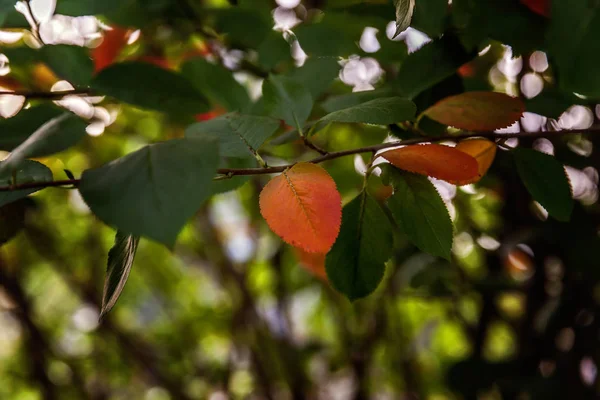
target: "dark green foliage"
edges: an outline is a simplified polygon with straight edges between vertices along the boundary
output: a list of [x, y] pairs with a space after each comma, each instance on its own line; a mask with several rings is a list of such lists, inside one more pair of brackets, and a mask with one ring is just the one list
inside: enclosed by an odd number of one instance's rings
[[534, 199], [542, 205], [548, 212], [552, 216], [561, 221], [568, 221], [570, 217], [573, 207], [573, 202], [570, 185], [564, 169], [563, 165], [552, 156], [534, 150], [523, 148], [516, 148], [513, 152], [518, 172], [524, 184]]
[[367, 296], [375, 290], [383, 278], [385, 267], [385, 262], [390, 258], [392, 250], [392, 232], [388, 219], [378, 203], [364, 190], [363, 192], [344, 207], [343, 212], [340, 233], [331, 251], [327, 254], [326, 263], [327, 276], [333, 287], [342, 293], [352, 301]]
[[150, 238], [172, 247], [180, 230], [188, 219], [196, 212], [211, 193], [211, 183], [217, 167], [218, 159], [218, 145], [214, 140], [185, 138], [173, 140], [148, 146], [102, 167], [84, 171], [79, 189], [86, 202], [95, 214], [108, 224], [133, 234]]
[[179, 116], [189, 114], [195, 114], [204, 112], [208, 110], [208, 105], [205, 98], [189, 81], [179, 74], [171, 72], [151, 64], [136, 62], [126, 62], [113, 65], [101, 71], [93, 80], [91, 85], [94, 89], [127, 103], [137, 106], [167, 112]]
[[416, 106], [411, 101], [398, 97], [391, 97], [387, 98], [379, 98], [349, 108], [336, 111], [327, 115], [320, 120], [322, 121], [354, 123], [364, 123], [381, 125], [385, 125], [412, 120], [416, 112]]
[[16, 147], [12, 151], [10, 155], [0, 168], [2, 173], [18, 165], [24, 159], [44, 156], [53, 154], [64, 150], [72, 146], [80, 140], [85, 134], [85, 122], [73, 113], [65, 112], [46, 122], [33, 132], [29, 137]]
[[[26, 184], [48, 182], [53, 180], [52, 172], [44, 165], [38, 162], [30, 160], [24, 160], [6, 167], [9, 161], [0, 161], [0, 185], [4, 187], [16, 184]], [[41, 189], [42, 188], [33, 188], [28, 189], [0, 192], [0, 207], [25, 197]]]
[[201, 58], [195, 58], [184, 63], [181, 68], [182, 73], [194, 86], [197, 90], [205, 95], [212, 101], [230, 111], [244, 111], [250, 104], [250, 99], [245, 88], [240, 85], [234, 78], [232, 72], [220, 65], [213, 64]]
[[263, 84], [263, 92], [265, 107], [270, 116], [284, 120], [287, 124], [295, 127], [302, 126], [310, 115], [313, 105], [313, 100], [310, 91], [302, 84], [290, 78], [284, 77], [270, 76]]
[[250, 157], [254, 158], [254, 153], [276, 130], [280, 124], [278, 120], [266, 117], [243, 115], [232, 113], [204, 122], [194, 124], [189, 126], [186, 130], [186, 137], [208, 138], [213, 137], [218, 139], [221, 153], [230, 157]]
[[434, 186], [427, 177], [403, 171], [390, 167], [389, 176], [391, 184], [394, 189], [394, 194], [388, 199], [387, 204], [393, 215], [401, 231], [405, 233], [411, 242], [421, 250], [427, 253], [450, 260], [453, 235], [453, 225], [445, 205]]

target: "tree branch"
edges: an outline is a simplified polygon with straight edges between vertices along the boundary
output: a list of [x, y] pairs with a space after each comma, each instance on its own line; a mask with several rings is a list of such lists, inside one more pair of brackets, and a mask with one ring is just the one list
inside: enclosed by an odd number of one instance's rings
[[80, 95], [87, 96], [94, 95], [90, 89], [71, 89], [73, 90], [57, 91], [53, 92], [37, 91], [0, 91], [0, 96], [5, 95], [22, 96], [29, 100], [39, 99], [44, 100], [59, 100], [66, 96], [75, 95]]
[[[365, 153], [374, 153], [378, 151], [400, 146], [433, 142], [453, 141], [471, 138], [503, 139], [514, 138], [537, 138], [557, 136], [563, 136], [579, 134], [591, 134], [600, 133], [600, 129], [595, 129], [591, 130], [569, 130], [538, 132], [529, 132], [499, 133], [493, 132], [463, 133], [452, 135], [447, 135], [436, 137], [422, 137], [402, 140], [329, 153], [306, 161], [316, 164], [350, 155]], [[261, 168], [221, 168], [216, 171], [219, 175], [215, 179], [225, 179], [237, 176], [241, 176], [258, 175], [280, 173], [296, 164], [297, 163], [291, 163], [286, 165]], [[61, 187], [68, 186], [77, 187], [80, 183], [80, 179], [65, 180], [41, 182], [35, 182], [5, 186], [0, 186], [0, 192], [6, 192], [29, 189], [41, 189], [49, 187]]]

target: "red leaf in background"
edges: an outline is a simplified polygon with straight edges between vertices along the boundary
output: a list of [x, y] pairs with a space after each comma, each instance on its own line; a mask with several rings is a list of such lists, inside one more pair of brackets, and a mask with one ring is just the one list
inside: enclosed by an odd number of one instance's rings
[[261, 214], [271, 229], [287, 243], [312, 253], [327, 253], [335, 242], [340, 229], [342, 212], [341, 197], [337, 190], [335, 182], [323, 168], [315, 164], [302, 162], [295, 165], [270, 181], [261, 191], [259, 201]]
[[452, 147], [435, 144], [426, 144], [424, 145], [413, 145], [381, 153], [381, 155], [393, 165], [401, 169], [439, 179], [455, 184], [465, 184], [461, 182], [470, 181], [477, 178], [479, 168], [477, 160], [472, 156]]
[[97, 47], [92, 50], [92, 56], [95, 66], [95, 71], [96, 73], [112, 64], [127, 44], [128, 36], [128, 30], [117, 26], [112, 26], [112, 30], [105, 31], [102, 43]]
[[194, 117], [196, 121], [202, 122], [210, 120], [224, 114], [227, 111], [219, 107], [217, 107], [212, 110], [205, 113], [197, 114]]
[[528, 7], [529, 9], [538, 14], [546, 17], [550, 17], [550, 13], [551, 7], [550, 0], [521, 0], [521, 3]]

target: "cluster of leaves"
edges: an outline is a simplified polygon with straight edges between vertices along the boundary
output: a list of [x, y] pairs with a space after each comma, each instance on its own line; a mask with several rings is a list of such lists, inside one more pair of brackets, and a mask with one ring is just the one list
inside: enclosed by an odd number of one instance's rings
[[[192, 36], [201, 17], [201, 38], [215, 35], [231, 47], [258, 52], [258, 64], [251, 67], [264, 75], [261, 98], [254, 102], [228, 69], [197, 55], [175, 65], [125, 55], [124, 29], [117, 29], [114, 37], [92, 52], [73, 45], [45, 45], [38, 49], [21, 46], [3, 50], [14, 67], [44, 63], [56, 77], [67, 80], [88, 94], [101, 95], [132, 106], [163, 112], [186, 128], [184, 137], [151, 144], [102, 166], [83, 171], [80, 179], [72, 180], [95, 216], [118, 230], [115, 247], [110, 252], [104, 312], [114, 304], [130, 270], [139, 237], [149, 238], [172, 248], [182, 227], [212, 195], [239, 188], [252, 175], [279, 173], [263, 189], [259, 199], [261, 212], [271, 229], [286, 242], [305, 252], [318, 254], [316, 270], [325, 269], [328, 281], [351, 300], [366, 296], [377, 289], [394, 248], [394, 232], [400, 232], [422, 251], [450, 259], [453, 229], [447, 209], [428, 176], [459, 185], [475, 183], [485, 174], [495, 157], [497, 133], [491, 132], [517, 122], [527, 106], [520, 99], [488, 91], [467, 92], [454, 86], [459, 68], [476, 57], [476, 50], [492, 39], [511, 45], [518, 53], [545, 48], [552, 58], [558, 77], [556, 90], [542, 95], [547, 99], [563, 99], [573, 92], [600, 98], [600, 78], [595, 74], [600, 10], [591, 1], [573, 5], [559, 0], [552, 2], [552, 12], [563, 17], [548, 21], [516, 1], [477, 2], [457, 0], [449, 7], [446, 1], [398, 0], [393, 3], [332, 2], [322, 15], [299, 26], [290, 37], [297, 40], [310, 57], [301, 68], [290, 67], [289, 45], [279, 33], [271, 30], [267, 7], [243, 0], [239, 6], [186, 11], [182, 14], [170, 2], [58, 1], [57, 12], [69, 15], [105, 15], [110, 22], [145, 29], [144, 17], [161, 15], [188, 22], [181, 31]], [[0, 165], [0, 177], [5, 185], [0, 204], [4, 206], [47, 186], [57, 186], [48, 167], [29, 159], [53, 154], [75, 145], [85, 134], [85, 122], [73, 114], [45, 104], [34, 104], [14, 117], [0, 122], [0, 149], [12, 152]], [[360, 51], [355, 45], [365, 23], [381, 28], [396, 15], [398, 34], [411, 24], [433, 36], [433, 41], [410, 55], [398, 47], [388, 53], [394, 77], [375, 91], [323, 96], [339, 72], [338, 58]], [[551, 156], [521, 147], [511, 150], [519, 175], [534, 199], [559, 221], [568, 220], [573, 204], [570, 187], [562, 164]], [[321, 149], [312, 141], [332, 124], [363, 124], [387, 127], [401, 139], [391, 143], [336, 152]], [[318, 163], [358, 153], [374, 153], [364, 178], [357, 176], [360, 192], [343, 206], [333, 178]], [[287, 166], [269, 167], [259, 150], [271, 138], [270, 146], [277, 147], [297, 139], [322, 155], [310, 160], [294, 157]], [[0, 19], [4, 27], [23, 27], [10, 1], [0, 2]], [[378, 167], [383, 185], [393, 188], [382, 201], [369, 193], [368, 182]], [[450, 139], [461, 130], [463, 136], [489, 138], [460, 141], [456, 147], [424, 143]], [[206, 121], [193, 123], [194, 116], [217, 108], [228, 113]], [[581, 26], [573, 45], [565, 46], [564, 32], [572, 25]], [[389, 161], [389, 165], [374, 166], [377, 156]], [[529, 110], [542, 110], [539, 101]]]

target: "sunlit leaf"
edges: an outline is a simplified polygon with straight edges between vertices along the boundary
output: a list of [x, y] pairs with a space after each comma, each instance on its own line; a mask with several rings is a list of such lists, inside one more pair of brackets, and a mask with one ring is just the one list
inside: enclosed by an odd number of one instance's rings
[[387, 98], [381, 98], [369, 101], [355, 106], [330, 113], [321, 119], [323, 121], [357, 123], [364, 123], [384, 125], [406, 121], [413, 119], [416, 112], [416, 106], [412, 101], [399, 97], [391, 97]]
[[211, 185], [219, 160], [218, 144], [214, 140], [193, 138], [171, 140], [150, 145], [101, 167], [84, 171], [79, 189], [84, 199], [93, 212], [106, 223], [119, 229], [137, 236], [144, 236], [172, 247], [180, 230], [189, 218], [196, 212], [211, 193]]
[[218, 139], [222, 154], [232, 157], [252, 157], [254, 152], [277, 130], [280, 125], [279, 121], [272, 118], [231, 113], [203, 122], [190, 125], [186, 130], [185, 135], [188, 137], [214, 137]]
[[386, 201], [399, 227], [407, 236], [411, 242], [421, 250], [430, 254], [450, 260], [453, 236], [453, 226], [446, 206], [432, 183], [427, 177], [399, 170], [391, 167], [389, 175], [395, 193]]
[[121, 101], [137, 106], [166, 112], [178, 115], [187, 114], [191, 115], [208, 111], [208, 103], [202, 94], [196, 90], [189, 81], [180, 75], [148, 63], [138, 62], [125, 62], [111, 65], [101, 71], [92, 81], [91, 86], [99, 92], [113, 97]]
[[459, 142], [455, 148], [468, 154], [475, 158], [478, 164], [478, 176], [474, 179], [470, 181], [460, 182], [460, 184], [474, 183], [480, 180], [487, 172], [494, 160], [496, 153], [496, 145], [494, 142], [484, 139], [472, 139]]
[[478, 164], [475, 158], [457, 149], [447, 146], [435, 144], [427, 144], [423, 145], [412, 145], [379, 154], [398, 168], [408, 171], [444, 180], [451, 183], [460, 184], [460, 182], [469, 181], [478, 177]]
[[323, 168], [317, 165], [309, 163], [299, 163], [271, 180], [264, 188], [260, 195], [260, 207], [261, 213], [272, 230], [286, 242], [296, 247], [300, 247], [306, 251], [324, 253], [330, 249], [339, 233], [342, 209], [340, 195], [333, 180]]
[[502, 93], [490, 92], [467, 92], [461, 94], [445, 98], [426, 110], [423, 114], [436, 121], [448, 125], [461, 129], [476, 131], [489, 131], [507, 127], [511, 125], [516, 121], [520, 119], [525, 109], [524, 103], [518, 98], [512, 97]]
[[289, 125], [295, 127], [298, 125], [302, 126], [306, 121], [310, 114], [313, 106], [313, 99], [308, 89], [302, 84], [290, 78], [275, 76], [270, 76], [263, 84], [263, 95], [265, 108], [270, 115], [276, 118], [282, 119]]
[[107, 270], [104, 285], [100, 318], [101, 319], [113, 308], [124, 288], [132, 267], [140, 238], [117, 230], [114, 245], [110, 250], [108, 256]]
[[[23, 160], [17, 164], [13, 165], [8, 168], [4, 168], [6, 161], [0, 161], [0, 186], [7, 187], [13, 184], [23, 184], [49, 182], [53, 180], [53, 176], [51, 170], [44, 165], [38, 162], [30, 160]], [[0, 206], [13, 202], [39, 190], [39, 188], [28, 189], [0, 192]]]
[[415, 0], [394, 0], [394, 4], [396, 8], [396, 30], [394, 36], [395, 37], [405, 30], [410, 26], [415, 6]]
[[76, 144], [85, 134], [86, 123], [74, 114], [67, 112], [52, 119], [45, 123], [32, 133], [27, 139], [14, 149], [7, 159], [2, 164], [0, 168], [0, 174], [17, 165], [23, 160], [27, 158], [39, 157], [56, 153], [64, 150]]
[[513, 150], [514, 157], [518, 172], [525, 186], [534, 199], [544, 207], [550, 215], [560, 221], [569, 221], [574, 204], [572, 197], [570, 184], [563, 165], [558, 161], [553, 156], [533, 150], [519, 147]]
[[325, 281], [327, 280], [327, 276], [325, 266], [326, 253], [317, 253], [304, 251], [302, 248], [295, 247], [294, 250], [300, 264], [306, 269], [319, 278]]
[[385, 262], [390, 258], [393, 248], [393, 241], [390, 223], [385, 214], [375, 199], [374, 199], [364, 191], [344, 207], [339, 237], [326, 257], [326, 270], [328, 279], [334, 288], [342, 293], [351, 300], [355, 300], [367, 296], [375, 290], [383, 278], [385, 269]]

